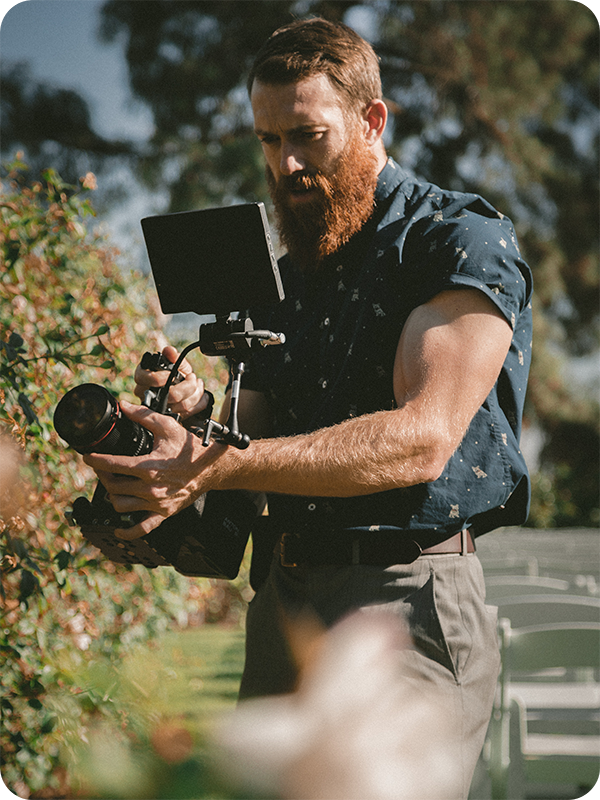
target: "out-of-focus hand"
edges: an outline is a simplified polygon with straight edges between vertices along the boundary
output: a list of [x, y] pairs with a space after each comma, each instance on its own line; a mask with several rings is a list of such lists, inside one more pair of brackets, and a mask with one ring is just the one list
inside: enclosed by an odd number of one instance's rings
[[[205, 391], [204, 381], [196, 376], [190, 363], [185, 358], [178, 369], [184, 376], [184, 380], [171, 386], [169, 393], [168, 404], [171, 410], [181, 416], [182, 421], [202, 412], [206, 409], [209, 403], [209, 396]], [[138, 364], [135, 373], [135, 394], [142, 400], [147, 389], [154, 389], [165, 384], [169, 376], [169, 372], [165, 370], [151, 371], [144, 369]], [[169, 362], [175, 363], [179, 355], [178, 351], [172, 346], [166, 346], [161, 352]]]
[[[462, 772], [453, 701], [450, 693], [443, 693], [415, 667], [410, 635], [400, 616], [373, 609], [356, 611], [323, 634], [317, 634], [318, 621], [288, 620], [288, 628], [309, 625], [305, 632], [297, 630], [298, 641], [303, 643], [305, 663], [297, 691], [293, 694], [245, 700], [228, 717], [224, 717], [213, 733], [216, 760], [224, 776], [236, 786], [240, 794], [251, 791], [253, 796], [275, 796], [284, 800], [413, 800], [449, 800], [462, 796]], [[306, 645], [313, 657], [306, 660]]]
[[199, 439], [170, 417], [151, 411], [147, 408], [120, 401], [121, 408], [125, 415], [154, 433], [153, 451], [145, 455], [133, 457], [108, 454], [92, 454], [84, 456], [84, 460], [95, 472], [108, 493], [108, 500], [118, 512], [148, 511], [147, 517], [135, 527], [114, 531], [121, 538], [131, 540], [146, 534], [160, 525], [165, 518], [173, 515], [189, 505], [203, 492], [215, 487], [207, 484], [207, 469], [228, 449], [225, 445], [214, 443], [205, 448]]

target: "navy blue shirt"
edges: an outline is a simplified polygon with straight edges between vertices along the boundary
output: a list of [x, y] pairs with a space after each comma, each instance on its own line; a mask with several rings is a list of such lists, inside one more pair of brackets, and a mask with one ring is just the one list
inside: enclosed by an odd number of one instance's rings
[[413, 179], [390, 158], [378, 179], [375, 213], [360, 233], [323, 264], [316, 275], [302, 275], [285, 256], [279, 261], [286, 299], [269, 313], [252, 312], [255, 325], [286, 333], [286, 344], [258, 351], [247, 366], [242, 386], [263, 392], [271, 406], [277, 437], [305, 433], [363, 414], [396, 407], [393, 390], [393, 365], [400, 334], [410, 313], [442, 291], [454, 288], [475, 288], [490, 298], [513, 328], [513, 340], [498, 381], [475, 416], [463, 440], [437, 481], [358, 497], [340, 498], [269, 495], [269, 513], [284, 531], [297, 532], [304, 529], [393, 528], [408, 530], [424, 547], [442, 541], [468, 524], [476, 536], [499, 526], [523, 523], [529, 510], [529, 479], [519, 444], [522, 412], [531, 353], [531, 272], [521, 257], [511, 221], [477, 195], [446, 191], [428, 183]]

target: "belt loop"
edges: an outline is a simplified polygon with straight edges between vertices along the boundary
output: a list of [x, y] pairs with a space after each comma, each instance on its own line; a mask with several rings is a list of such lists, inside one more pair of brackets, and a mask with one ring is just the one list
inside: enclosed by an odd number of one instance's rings
[[461, 531], [461, 555], [464, 556], [468, 555], [468, 528], [464, 527]]

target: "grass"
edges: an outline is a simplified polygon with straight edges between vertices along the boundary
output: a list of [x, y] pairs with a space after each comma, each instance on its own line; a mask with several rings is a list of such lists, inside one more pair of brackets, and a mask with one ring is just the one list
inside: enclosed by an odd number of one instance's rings
[[154, 654], [160, 661], [168, 678], [163, 689], [163, 700], [172, 715], [184, 717], [190, 726], [202, 733], [216, 715], [235, 706], [244, 661], [244, 634], [241, 630], [212, 625], [205, 625], [197, 628], [171, 632], [162, 637]]

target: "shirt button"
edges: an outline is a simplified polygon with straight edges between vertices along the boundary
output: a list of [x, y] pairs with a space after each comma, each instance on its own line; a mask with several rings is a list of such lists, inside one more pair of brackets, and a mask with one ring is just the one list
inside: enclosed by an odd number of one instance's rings
[[316, 504], [311, 502], [312, 503], [309, 503], [307, 507], [308, 511], [312, 511], [311, 512], [316, 510]]
[[328, 384], [327, 380], [323, 378], [319, 381], [319, 385], [320, 385], [322, 389], [326, 389], [326, 388]]
[[325, 327], [329, 326], [330, 322], [330, 320], [327, 316], [323, 321], [323, 324]]

